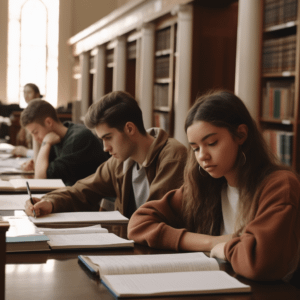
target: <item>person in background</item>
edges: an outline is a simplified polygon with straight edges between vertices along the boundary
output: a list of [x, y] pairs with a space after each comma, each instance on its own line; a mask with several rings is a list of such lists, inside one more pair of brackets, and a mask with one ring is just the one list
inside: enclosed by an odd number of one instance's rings
[[[12, 155], [16, 156], [27, 157], [33, 158], [34, 154], [31, 135], [23, 128], [21, 128], [18, 133], [16, 139], [16, 143], [17, 145], [13, 151], [12, 150]], [[38, 86], [32, 83], [27, 83], [24, 87], [24, 98], [27, 104], [32, 100], [35, 99], [41, 99], [42, 97], [39, 90]]]
[[47, 194], [40, 199], [34, 198], [34, 205], [26, 201], [26, 213], [33, 216], [33, 209], [37, 216], [48, 214], [54, 212], [79, 211], [98, 211], [100, 206], [99, 201], [104, 197], [115, 197], [114, 209], [118, 210], [124, 215], [128, 217], [141, 205], [147, 201], [161, 197], [168, 191], [180, 187], [183, 182], [183, 172], [186, 161], [187, 150], [185, 146], [173, 138], [169, 137], [165, 131], [159, 128], [151, 128], [146, 131], [144, 127], [141, 109], [135, 99], [130, 95], [124, 92], [116, 91], [103, 96], [99, 101], [91, 105], [85, 117], [85, 123], [87, 127], [95, 130], [99, 138], [103, 139], [104, 151], [109, 152], [112, 157], [101, 165], [93, 175], [78, 181], [71, 187], [63, 188]]
[[35, 164], [32, 160], [33, 167], [35, 172], [35, 178], [61, 178], [66, 185], [73, 185], [76, 181], [85, 177], [95, 172], [98, 166], [108, 159], [108, 155], [104, 153], [101, 141], [88, 129], [84, 125], [67, 122], [61, 123], [53, 106], [46, 101], [39, 99], [35, 99], [30, 101], [26, 109], [22, 112], [20, 120], [22, 125], [41, 146]]
[[256, 125], [242, 101], [231, 92], [220, 91], [201, 96], [189, 111], [185, 124], [185, 128], [190, 146], [188, 161], [185, 169], [183, 186], [166, 194], [161, 200], [149, 201], [138, 209], [130, 219], [128, 227], [128, 238], [151, 247], [179, 251], [211, 251], [211, 256], [229, 261], [237, 274], [255, 280], [288, 280], [299, 266], [300, 236], [300, 186], [299, 179], [294, 172], [279, 164], [271, 153]]

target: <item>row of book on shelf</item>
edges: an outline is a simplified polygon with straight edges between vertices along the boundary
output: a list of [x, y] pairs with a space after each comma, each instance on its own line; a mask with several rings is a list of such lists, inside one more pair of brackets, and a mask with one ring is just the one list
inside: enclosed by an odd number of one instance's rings
[[168, 27], [165, 29], [157, 31], [156, 35], [156, 39], [155, 50], [158, 51], [169, 49], [170, 49], [170, 34], [171, 32], [170, 27]]
[[264, 3], [264, 26], [267, 27], [276, 25], [293, 21], [297, 18], [297, 12], [298, 0], [265, 0]]
[[262, 63], [263, 73], [290, 72], [295, 71], [296, 47], [296, 35], [289, 35], [289, 36], [277, 38], [268, 39], [264, 40], [263, 44]]
[[157, 82], [154, 86], [154, 105], [156, 108], [163, 107], [167, 107], [169, 106], [168, 101], [169, 88], [169, 84], [157, 84]]
[[156, 57], [155, 62], [155, 78], [169, 78], [169, 72], [170, 58], [167, 54], [167, 56], [164, 56]]
[[292, 120], [294, 117], [294, 107], [295, 89], [295, 85], [293, 81], [276, 80], [272, 81], [267, 81], [263, 89], [262, 117], [267, 119], [271, 119]]
[[276, 155], [280, 162], [291, 167], [292, 163], [293, 140], [294, 133], [292, 132], [282, 131], [272, 130], [268, 129], [263, 131], [263, 135], [272, 152]]

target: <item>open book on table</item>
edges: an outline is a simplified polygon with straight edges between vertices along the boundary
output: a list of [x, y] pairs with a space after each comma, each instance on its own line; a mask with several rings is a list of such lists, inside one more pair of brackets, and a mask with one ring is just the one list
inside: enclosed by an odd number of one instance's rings
[[31, 221], [38, 226], [42, 226], [47, 225], [51, 226], [56, 225], [73, 225], [94, 224], [118, 223], [124, 224], [128, 223], [128, 218], [124, 216], [118, 211], [104, 211], [100, 212], [99, 211], [95, 212], [81, 212], [59, 213], [54, 213], [42, 216], [37, 218], [31, 217], [30, 218]]
[[21, 191], [27, 192], [26, 181], [29, 184], [31, 191], [41, 191], [46, 192], [54, 190], [60, 188], [65, 187], [65, 185], [61, 179], [11, 179], [7, 181], [3, 180], [0, 179], [0, 191], [6, 191], [10, 192]]
[[[0, 195], [0, 210], [24, 210], [26, 201], [30, 199], [29, 198], [28, 194], [9, 194], [5, 195]], [[35, 194], [34, 197], [40, 198], [45, 194]]]
[[215, 259], [207, 257], [204, 253], [197, 252], [195, 253], [181, 253], [169, 254], [147, 255], [97, 256], [78, 256], [79, 260], [93, 273], [99, 275], [103, 284], [117, 297], [140, 297], [164, 295], [180, 295], [210, 293], [227, 293], [250, 292], [250, 286], [243, 284], [223, 271], [219, 271], [219, 265]]
[[91, 226], [75, 228], [43, 228], [37, 227], [38, 231], [48, 236], [49, 240], [48, 244], [53, 250], [64, 249], [91, 249], [110, 248], [131, 247], [135, 246], [132, 240], [123, 239], [112, 233], [108, 233], [108, 229], [102, 228], [100, 224]]

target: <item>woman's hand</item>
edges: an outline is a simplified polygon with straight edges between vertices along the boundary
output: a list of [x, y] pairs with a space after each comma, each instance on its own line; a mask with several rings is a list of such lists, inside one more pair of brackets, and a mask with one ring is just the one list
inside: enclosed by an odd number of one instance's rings
[[218, 258], [224, 260], [226, 260], [224, 249], [226, 242], [221, 242], [223, 243], [220, 243], [214, 246], [210, 253], [210, 257], [213, 257]]

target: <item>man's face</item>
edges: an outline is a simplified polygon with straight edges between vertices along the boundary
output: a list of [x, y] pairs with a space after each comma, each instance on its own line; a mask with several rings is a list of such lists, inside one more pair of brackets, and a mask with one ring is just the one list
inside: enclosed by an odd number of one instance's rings
[[99, 138], [103, 139], [103, 147], [105, 152], [109, 152], [115, 158], [122, 162], [129, 158], [134, 152], [134, 147], [132, 142], [127, 134], [123, 132], [121, 132], [115, 128], [110, 128], [107, 124], [103, 123], [98, 125], [95, 130]]
[[41, 124], [34, 122], [27, 125], [26, 128], [28, 130], [32, 136], [37, 142], [41, 144], [44, 138], [51, 130], [47, 125], [42, 126]]

